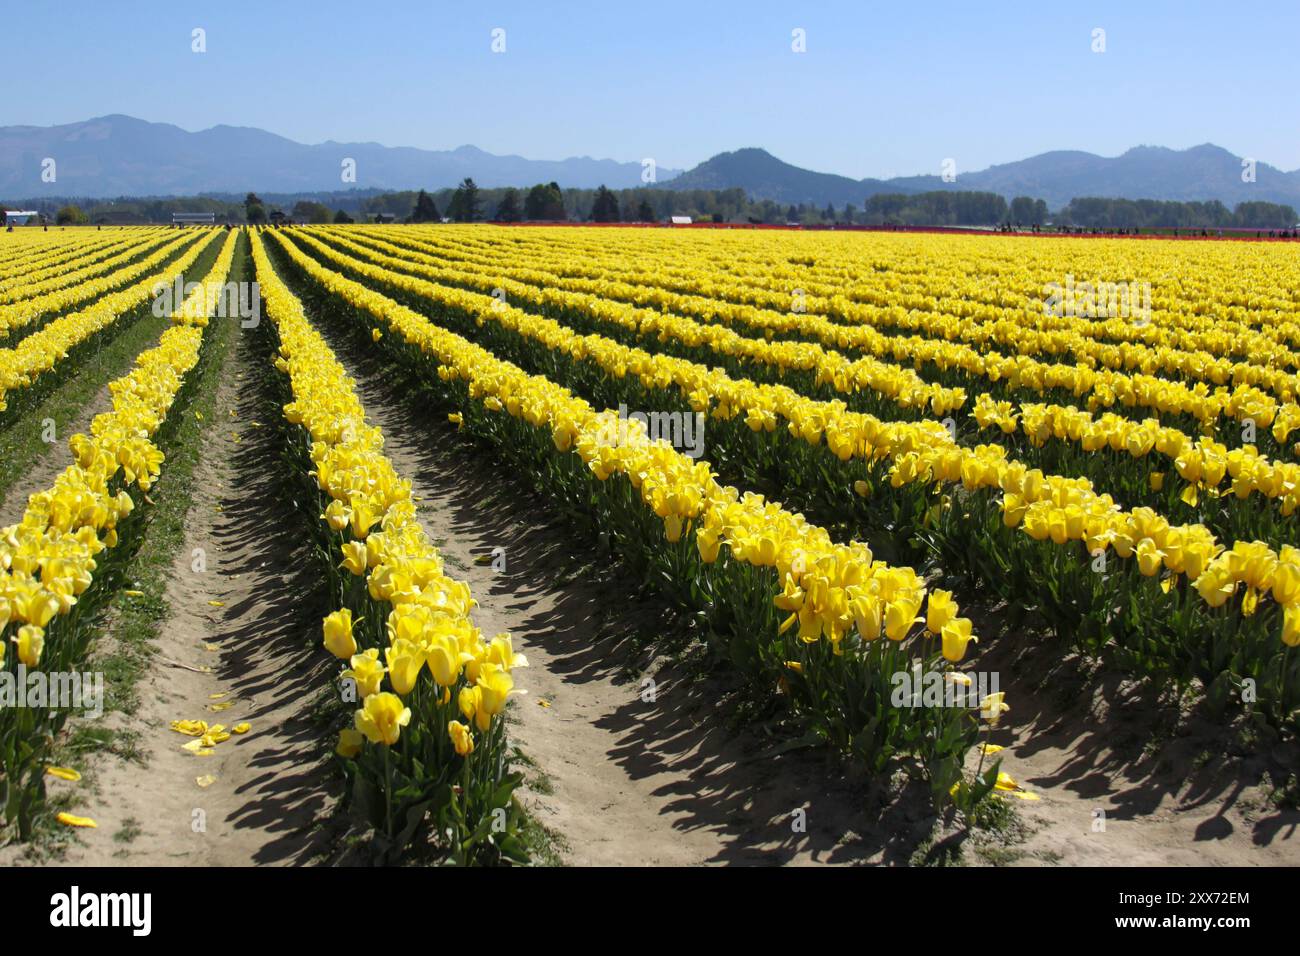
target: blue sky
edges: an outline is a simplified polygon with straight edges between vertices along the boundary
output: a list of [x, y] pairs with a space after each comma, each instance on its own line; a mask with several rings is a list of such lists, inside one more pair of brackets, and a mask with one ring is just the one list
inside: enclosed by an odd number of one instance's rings
[[[1208, 141], [1288, 170], [1300, 167], [1296, 39], [1300, 34], [1300, 3], [1187, 2], [1068, 3], [830, 2], [644, 2], [492, 3], [203, 0], [108, 2], [30, 0], [7, 9], [0, 124], [51, 125], [117, 112], [197, 130], [221, 123], [260, 127], [303, 142], [368, 141], [436, 149], [471, 143], [489, 151], [552, 159], [581, 154], [632, 161], [652, 156], [663, 167], [688, 167], [722, 150], [758, 145], [797, 165], [858, 177], [935, 173], [946, 156], [968, 171], [1053, 149], [1083, 149], [1111, 156], [1139, 143], [1182, 148]], [[191, 53], [191, 30], [206, 29], [207, 53]], [[791, 30], [806, 30], [807, 52], [791, 52]], [[491, 30], [505, 29], [506, 52], [491, 52]], [[1092, 52], [1094, 28], [1105, 29], [1106, 52]]]

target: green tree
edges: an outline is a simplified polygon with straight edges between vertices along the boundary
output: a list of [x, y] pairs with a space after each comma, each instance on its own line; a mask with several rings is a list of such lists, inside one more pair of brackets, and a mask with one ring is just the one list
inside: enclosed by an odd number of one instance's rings
[[434, 201], [425, 190], [421, 189], [418, 193], [413, 211], [411, 215], [411, 221], [416, 223], [441, 222], [441, 216]]
[[519, 222], [523, 217], [523, 212], [520, 201], [520, 194], [517, 189], [511, 188], [505, 191], [498, 203], [494, 219], [499, 222]]
[[322, 203], [308, 200], [301, 200], [294, 205], [291, 213], [293, 220], [305, 221], [311, 224], [326, 224], [332, 221], [333, 215], [330, 209]]
[[455, 222], [473, 222], [479, 220], [481, 201], [479, 197], [479, 190], [472, 178], [466, 177], [457, 187], [448, 208], [448, 214]]
[[342, 209], [338, 209], [334, 216], [333, 220], [335, 224], [351, 224], [355, 221], [351, 216]]
[[88, 216], [76, 205], [66, 205], [59, 209], [56, 216], [56, 223], [59, 225], [82, 225], [89, 222]]
[[658, 221], [653, 208], [647, 199], [642, 199], [637, 210], [637, 219], [642, 222], [653, 222]]
[[1029, 197], [1020, 196], [1014, 198], [1010, 204], [1009, 215], [1012, 222], [1022, 225], [1041, 225], [1046, 216], [1040, 216], [1039, 204], [1045, 213], [1045, 204], [1040, 200], [1035, 200]]
[[260, 224], [266, 221], [265, 203], [253, 192], [249, 192], [246, 196], [244, 203], [245, 209], [245, 219], [251, 224]]
[[556, 182], [553, 181], [545, 185], [539, 184], [531, 188], [525, 200], [525, 217], [530, 220], [563, 220], [567, 218], [562, 191]]
[[616, 196], [602, 184], [598, 187], [593, 204], [591, 219], [596, 222], [619, 222], [618, 202]]

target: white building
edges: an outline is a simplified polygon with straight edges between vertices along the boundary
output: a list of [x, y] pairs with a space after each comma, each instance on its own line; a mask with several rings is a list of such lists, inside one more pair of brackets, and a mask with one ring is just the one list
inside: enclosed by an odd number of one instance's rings
[[25, 225], [31, 218], [39, 216], [39, 212], [30, 210], [5, 210], [5, 223], [11, 225]]

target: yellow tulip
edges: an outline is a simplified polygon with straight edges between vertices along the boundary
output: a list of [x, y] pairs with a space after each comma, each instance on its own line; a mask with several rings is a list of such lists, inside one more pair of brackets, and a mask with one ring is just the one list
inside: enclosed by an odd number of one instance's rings
[[475, 715], [477, 725], [481, 731], [486, 731], [491, 717], [501, 713], [505, 708], [507, 700], [513, 688], [513, 679], [509, 673], [492, 664], [483, 664], [476, 687], [479, 693]]
[[340, 500], [333, 500], [326, 508], [322, 518], [334, 532], [341, 532], [348, 526], [350, 515], [345, 505]]
[[362, 709], [356, 711], [355, 724], [357, 730], [373, 743], [391, 746], [398, 742], [402, 728], [409, 724], [412, 714], [397, 695], [385, 691], [368, 696]]
[[340, 756], [347, 759], [355, 758], [360, 753], [365, 736], [357, 729], [346, 728], [340, 730], [335, 752]]
[[876, 640], [880, 637], [883, 623], [882, 604], [876, 596], [868, 594], [860, 594], [850, 599], [849, 606], [850, 610], [853, 615], [855, 625], [861, 638], [866, 641]]
[[1138, 544], [1136, 550], [1140, 573], [1145, 576], [1153, 576], [1160, 571], [1165, 555], [1156, 545], [1152, 538], [1143, 538]]
[[1291, 605], [1300, 603], [1300, 566], [1289, 563], [1278, 563], [1272, 579], [1271, 592], [1274, 599], [1278, 604]]
[[342, 544], [343, 561], [342, 565], [347, 571], [356, 576], [364, 575], [368, 566], [366, 542], [360, 541], [352, 541]]
[[965, 618], [954, 618], [942, 627], [942, 651], [944, 658], [954, 663], [961, 661], [965, 654], [967, 645], [971, 641], [978, 643], [978, 639], [972, 635], [972, 622]]
[[980, 702], [980, 715], [992, 724], [996, 724], [1000, 718], [1002, 714], [1010, 710], [1009, 706], [1005, 704], [1005, 692], [997, 692], [986, 696]]
[[323, 621], [324, 646], [336, 657], [347, 661], [357, 653], [358, 648], [353, 635], [352, 614], [350, 609], [344, 608], [329, 614]]
[[387, 648], [385, 652], [389, 678], [395, 692], [402, 697], [408, 695], [414, 687], [425, 660], [418, 647], [409, 641], [398, 641]]
[[946, 625], [956, 617], [958, 610], [957, 606], [950, 591], [936, 589], [929, 593], [927, 606], [926, 625], [929, 632], [936, 635], [940, 634]]
[[371, 648], [361, 653], [353, 655], [350, 659], [351, 668], [344, 671], [342, 676], [355, 681], [358, 693], [363, 699], [378, 693], [386, 670], [383, 664], [379, 662], [379, 652], [377, 648]]
[[479, 708], [481, 691], [478, 686], [462, 688], [458, 696], [458, 707], [465, 719], [473, 719]]
[[453, 720], [448, 723], [448, 731], [456, 752], [460, 757], [465, 757], [474, 751], [475, 743], [470, 728], [461, 722]]
[[904, 639], [918, 619], [917, 615], [924, 597], [924, 591], [904, 591], [887, 604], [885, 610], [885, 633], [888, 638], [895, 641], [900, 641]]
[[45, 633], [43, 628], [32, 624], [21, 626], [16, 637], [12, 638], [17, 647], [17, 654], [20, 661], [29, 668], [36, 668], [39, 664], [45, 643]]
[[462, 651], [455, 635], [451, 633], [440, 633], [430, 639], [427, 646], [426, 657], [429, 670], [436, 683], [443, 687], [450, 687], [456, 683], [459, 678], [463, 664], [473, 656]]
[[1300, 604], [1289, 604], [1284, 607], [1283, 625], [1281, 639], [1286, 646], [1293, 647], [1300, 646]]

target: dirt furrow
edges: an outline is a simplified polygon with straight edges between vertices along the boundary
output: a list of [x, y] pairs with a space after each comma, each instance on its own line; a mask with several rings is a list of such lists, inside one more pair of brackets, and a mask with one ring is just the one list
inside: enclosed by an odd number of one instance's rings
[[548, 508], [480, 450], [470, 448], [442, 417], [412, 402], [364, 346], [324, 324], [318, 325], [356, 380], [369, 420], [384, 430], [386, 452], [413, 486], [423, 523], [441, 551], [450, 574], [468, 583], [479, 604], [473, 618], [487, 635], [508, 631], [531, 665], [516, 674], [516, 683], [528, 691], [512, 706], [513, 738], [535, 766], [525, 798], [535, 817], [555, 835], [560, 857], [567, 863], [603, 865], [844, 862], [889, 856], [883, 840], [860, 839], [869, 822], [856, 785], [839, 777], [822, 759], [799, 753], [771, 754], [777, 742], [752, 732], [732, 732], [718, 706], [717, 686], [695, 680], [668, 661], [650, 659], [642, 647], [665, 626], [659, 601], [635, 598], [635, 583], [615, 574], [573, 573], [575, 555], [606, 564], [582, 538], [548, 516]]
[[[323, 730], [311, 720], [311, 703], [329, 687], [328, 660], [315, 649], [319, 618], [312, 598], [318, 580], [296, 520], [283, 499], [276, 432], [257, 419], [279, 411], [265, 405], [255, 381], [261, 356], [249, 336], [241, 336], [223, 371], [213, 421], [205, 432], [194, 496], [185, 523], [185, 540], [174, 561], [165, 595], [170, 614], [160, 633], [150, 668], [139, 684], [139, 712], [120, 722], [139, 732], [141, 760], [106, 759], [95, 775], [96, 790], [84, 810], [100, 824], [66, 854], [72, 864], [203, 865], [300, 864], [331, 850], [317, 825], [334, 805]], [[217, 745], [211, 756], [195, 756], [183, 748], [191, 739], [169, 728], [178, 719], [203, 720], [230, 728], [247, 721], [252, 729]]]

